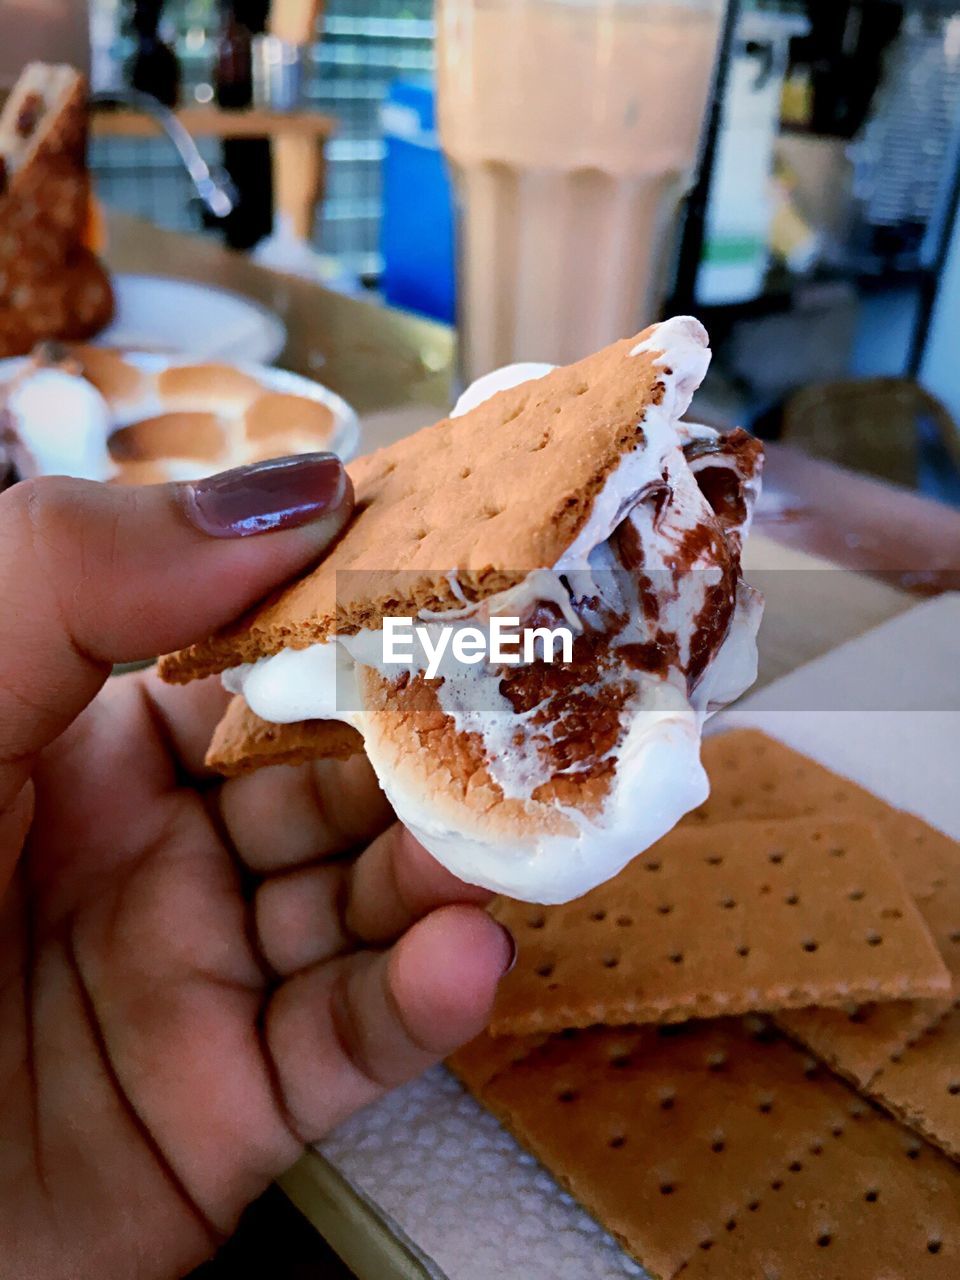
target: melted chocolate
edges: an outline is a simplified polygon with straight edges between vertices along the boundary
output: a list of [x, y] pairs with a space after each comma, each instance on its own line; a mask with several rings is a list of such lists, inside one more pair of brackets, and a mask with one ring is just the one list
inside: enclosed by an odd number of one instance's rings
[[688, 689], [692, 690], [696, 686], [727, 636], [733, 617], [736, 601], [736, 573], [732, 568], [727, 570], [722, 581], [708, 588], [705, 593], [703, 606], [694, 621], [690, 647], [690, 654], [686, 670]]
[[642, 568], [645, 562], [645, 554], [639, 532], [631, 519], [627, 518], [617, 527], [612, 536], [613, 548], [618, 559], [625, 570], [630, 571]]
[[679, 667], [679, 648], [676, 636], [661, 629], [657, 634], [655, 641], [647, 643], [634, 643], [620, 646], [618, 652], [627, 664], [634, 669], [663, 677], [667, 675], [671, 667]]
[[704, 520], [685, 531], [676, 549], [669, 557], [665, 557], [667, 563], [678, 572], [686, 572], [711, 552], [710, 560], [724, 567], [730, 558], [730, 552], [716, 521]]
[[734, 469], [728, 466], [709, 466], [697, 471], [695, 478], [704, 497], [716, 515], [727, 525], [737, 529], [745, 523], [747, 516], [747, 508], [741, 480]]
[[639, 604], [647, 621], [651, 623], [658, 622], [660, 615], [660, 602], [652, 580], [648, 575], [640, 574], [636, 580]]
[[[719, 438], [695, 441], [685, 447], [684, 452], [704, 497], [725, 528], [738, 529], [745, 523], [748, 513], [744, 491], [745, 487], [759, 472], [763, 459], [763, 448], [761, 442], [742, 429], [738, 428]], [[710, 465], [710, 459], [717, 459], [716, 465]]]
[[742, 428], [736, 428], [729, 432], [712, 439], [695, 440], [685, 446], [683, 451], [688, 462], [692, 463], [704, 457], [720, 455], [733, 459], [746, 477], [753, 477], [762, 460], [763, 450], [761, 442]]
[[529, 611], [524, 613], [520, 620], [521, 627], [530, 628], [547, 628], [554, 630], [565, 623], [564, 616], [558, 606], [551, 602], [541, 602], [536, 603]]
[[666, 508], [673, 502], [673, 488], [667, 481], [667, 472], [663, 471], [662, 482], [653, 488], [649, 496], [653, 498], [654, 506], [653, 526], [657, 529], [662, 521]]
[[606, 637], [594, 633], [576, 637], [573, 648], [573, 662], [569, 664], [549, 664], [541, 662], [504, 670], [499, 689], [517, 714], [532, 712], [529, 723], [537, 734], [538, 750], [547, 759], [554, 775], [571, 769], [588, 776], [610, 771], [614, 762], [602, 759], [615, 749], [621, 738], [621, 715], [623, 706], [634, 690], [630, 681], [608, 679], [617, 669]]

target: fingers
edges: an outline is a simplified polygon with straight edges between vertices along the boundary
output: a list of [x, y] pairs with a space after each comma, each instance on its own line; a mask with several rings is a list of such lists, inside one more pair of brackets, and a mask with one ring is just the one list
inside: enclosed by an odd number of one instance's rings
[[[56, 737], [98, 691], [112, 663], [146, 658], [189, 643], [231, 620], [280, 582], [308, 564], [347, 521], [352, 500], [349, 481], [337, 460], [324, 456], [310, 455], [228, 473], [193, 486], [112, 487], [54, 477], [17, 485], [0, 495], [0, 718], [0, 809], [19, 792], [36, 751]], [[245, 536], [266, 530], [270, 537]]]
[[341, 908], [349, 870], [345, 864], [332, 863], [324, 866], [307, 868], [267, 880], [257, 891], [254, 903], [254, 925], [257, 943], [263, 958], [275, 973], [285, 977], [346, 951], [350, 943]]
[[264, 873], [291, 868], [352, 848], [372, 839], [394, 821], [394, 815], [365, 756], [357, 755], [345, 761], [321, 760], [300, 766], [267, 768], [227, 781], [218, 793], [221, 818], [238, 855], [251, 870]]
[[382, 946], [394, 941], [419, 920], [441, 906], [456, 903], [483, 905], [492, 897], [486, 890], [464, 884], [432, 858], [405, 828], [395, 823], [353, 863], [309, 867], [267, 880], [258, 890], [255, 901], [255, 917], [258, 939], [265, 958], [278, 974], [289, 975], [341, 953], [358, 940], [367, 946]]
[[289, 1120], [302, 1141], [313, 1142], [357, 1109], [433, 1064], [479, 1033], [489, 1019], [497, 984], [512, 962], [513, 948], [508, 934], [478, 907], [452, 906], [437, 910], [415, 925], [389, 952], [352, 955], [294, 976], [279, 988], [267, 1009], [264, 1027], [266, 1044]]
[[0, 811], [0, 900], [2, 900], [9, 884], [33, 818], [35, 799], [33, 784], [28, 780], [12, 800], [5, 811]]
[[486, 905], [494, 896], [488, 891], [462, 882], [430, 855], [405, 827], [397, 824], [366, 849], [352, 868], [349, 889], [344, 908], [345, 921], [350, 931], [369, 945], [382, 945], [400, 936], [414, 922], [441, 904], [454, 902]]
[[[162, 681], [154, 668], [118, 676], [108, 681], [94, 708], [89, 709], [85, 715], [93, 714], [103, 706], [105, 717], [121, 716], [125, 724], [134, 724], [140, 751], [145, 752], [144, 735], [151, 734], [164, 758], [167, 776], [157, 781], [168, 786], [180, 783], [185, 779], [197, 780], [216, 776], [205, 766], [204, 759], [213, 731], [226, 709], [231, 698], [217, 677], [196, 681], [187, 686], [172, 686]], [[67, 732], [66, 738], [83, 727], [84, 715]], [[132, 715], [135, 706], [138, 715]]]

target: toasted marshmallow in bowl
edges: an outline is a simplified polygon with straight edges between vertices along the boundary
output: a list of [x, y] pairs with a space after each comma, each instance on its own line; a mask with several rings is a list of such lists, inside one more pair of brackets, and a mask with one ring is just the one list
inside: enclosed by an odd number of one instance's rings
[[300, 396], [282, 392], [269, 392], [262, 395], [251, 404], [244, 415], [244, 432], [245, 440], [255, 459], [329, 448], [336, 430], [335, 416], [329, 405]]
[[211, 363], [193, 365], [161, 363], [146, 357], [136, 357], [138, 365], [156, 370], [139, 404], [126, 402], [127, 423], [109, 440], [111, 454], [118, 467], [118, 480], [123, 483], [148, 483], [194, 479], [238, 466], [296, 453], [330, 451], [346, 459], [354, 453], [360, 433], [356, 414], [342, 399], [319, 384], [283, 370], [254, 366], [235, 366]]
[[44, 344], [30, 357], [0, 364], [0, 399], [5, 444], [21, 477], [57, 473], [136, 484], [195, 479], [237, 466], [296, 453], [332, 451], [347, 459], [355, 452], [360, 430], [356, 414], [342, 399], [319, 384], [285, 371], [260, 366], [172, 363], [164, 357], [80, 345]]
[[158, 372], [156, 378], [156, 393], [160, 402], [169, 410], [214, 412], [231, 419], [243, 415], [264, 391], [264, 384], [257, 376], [231, 365], [216, 363], [174, 364]]
[[109, 439], [109, 452], [115, 463], [122, 468], [129, 462], [149, 462], [162, 465], [164, 459], [189, 459], [205, 465], [213, 462], [229, 449], [228, 429], [221, 417], [213, 411], [172, 411], [138, 421], [113, 432]]
[[146, 476], [150, 482], [193, 479], [241, 465], [299, 453], [331, 450], [337, 426], [333, 410], [326, 404], [286, 392], [267, 392], [257, 383], [257, 394], [240, 413], [174, 410], [130, 424], [114, 433], [109, 440], [110, 455], [119, 468], [118, 479], [124, 483], [143, 483]]
[[[88, 344], [76, 344], [64, 349], [60, 359], [93, 386], [107, 403], [113, 427], [143, 415], [143, 406], [155, 403], [155, 373], [139, 367], [120, 351]], [[37, 353], [34, 358], [39, 358], [43, 353]]]

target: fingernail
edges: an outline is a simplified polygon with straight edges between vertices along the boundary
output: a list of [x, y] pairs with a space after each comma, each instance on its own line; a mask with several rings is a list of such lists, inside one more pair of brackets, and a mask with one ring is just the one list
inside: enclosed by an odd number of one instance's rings
[[346, 499], [349, 483], [339, 458], [330, 453], [313, 453], [273, 459], [237, 468], [179, 486], [185, 513], [193, 525], [211, 537], [240, 537], [302, 526], [337, 509]]
[[499, 922], [498, 923], [507, 940], [509, 949], [509, 958], [502, 972], [502, 976], [505, 977], [512, 971], [516, 964], [518, 955], [518, 950], [516, 941], [513, 935], [508, 928]]

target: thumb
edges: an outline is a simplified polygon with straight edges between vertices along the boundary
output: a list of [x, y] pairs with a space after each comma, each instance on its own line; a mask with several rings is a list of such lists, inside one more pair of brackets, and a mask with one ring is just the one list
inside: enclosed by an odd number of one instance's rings
[[58, 736], [96, 694], [115, 663], [144, 659], [193, 642], [231, 620], [270, 590], [310, 563], [346, 524], [352, 505], [352, 488], [340, 462], [333, 455], [315, 454], [275, 460], [189, 484], [125, 488], [54, 477], [19, 484], [0, 495], [0, 778], [0, 815], [8, 810], [23, 788], [36, 753]]

